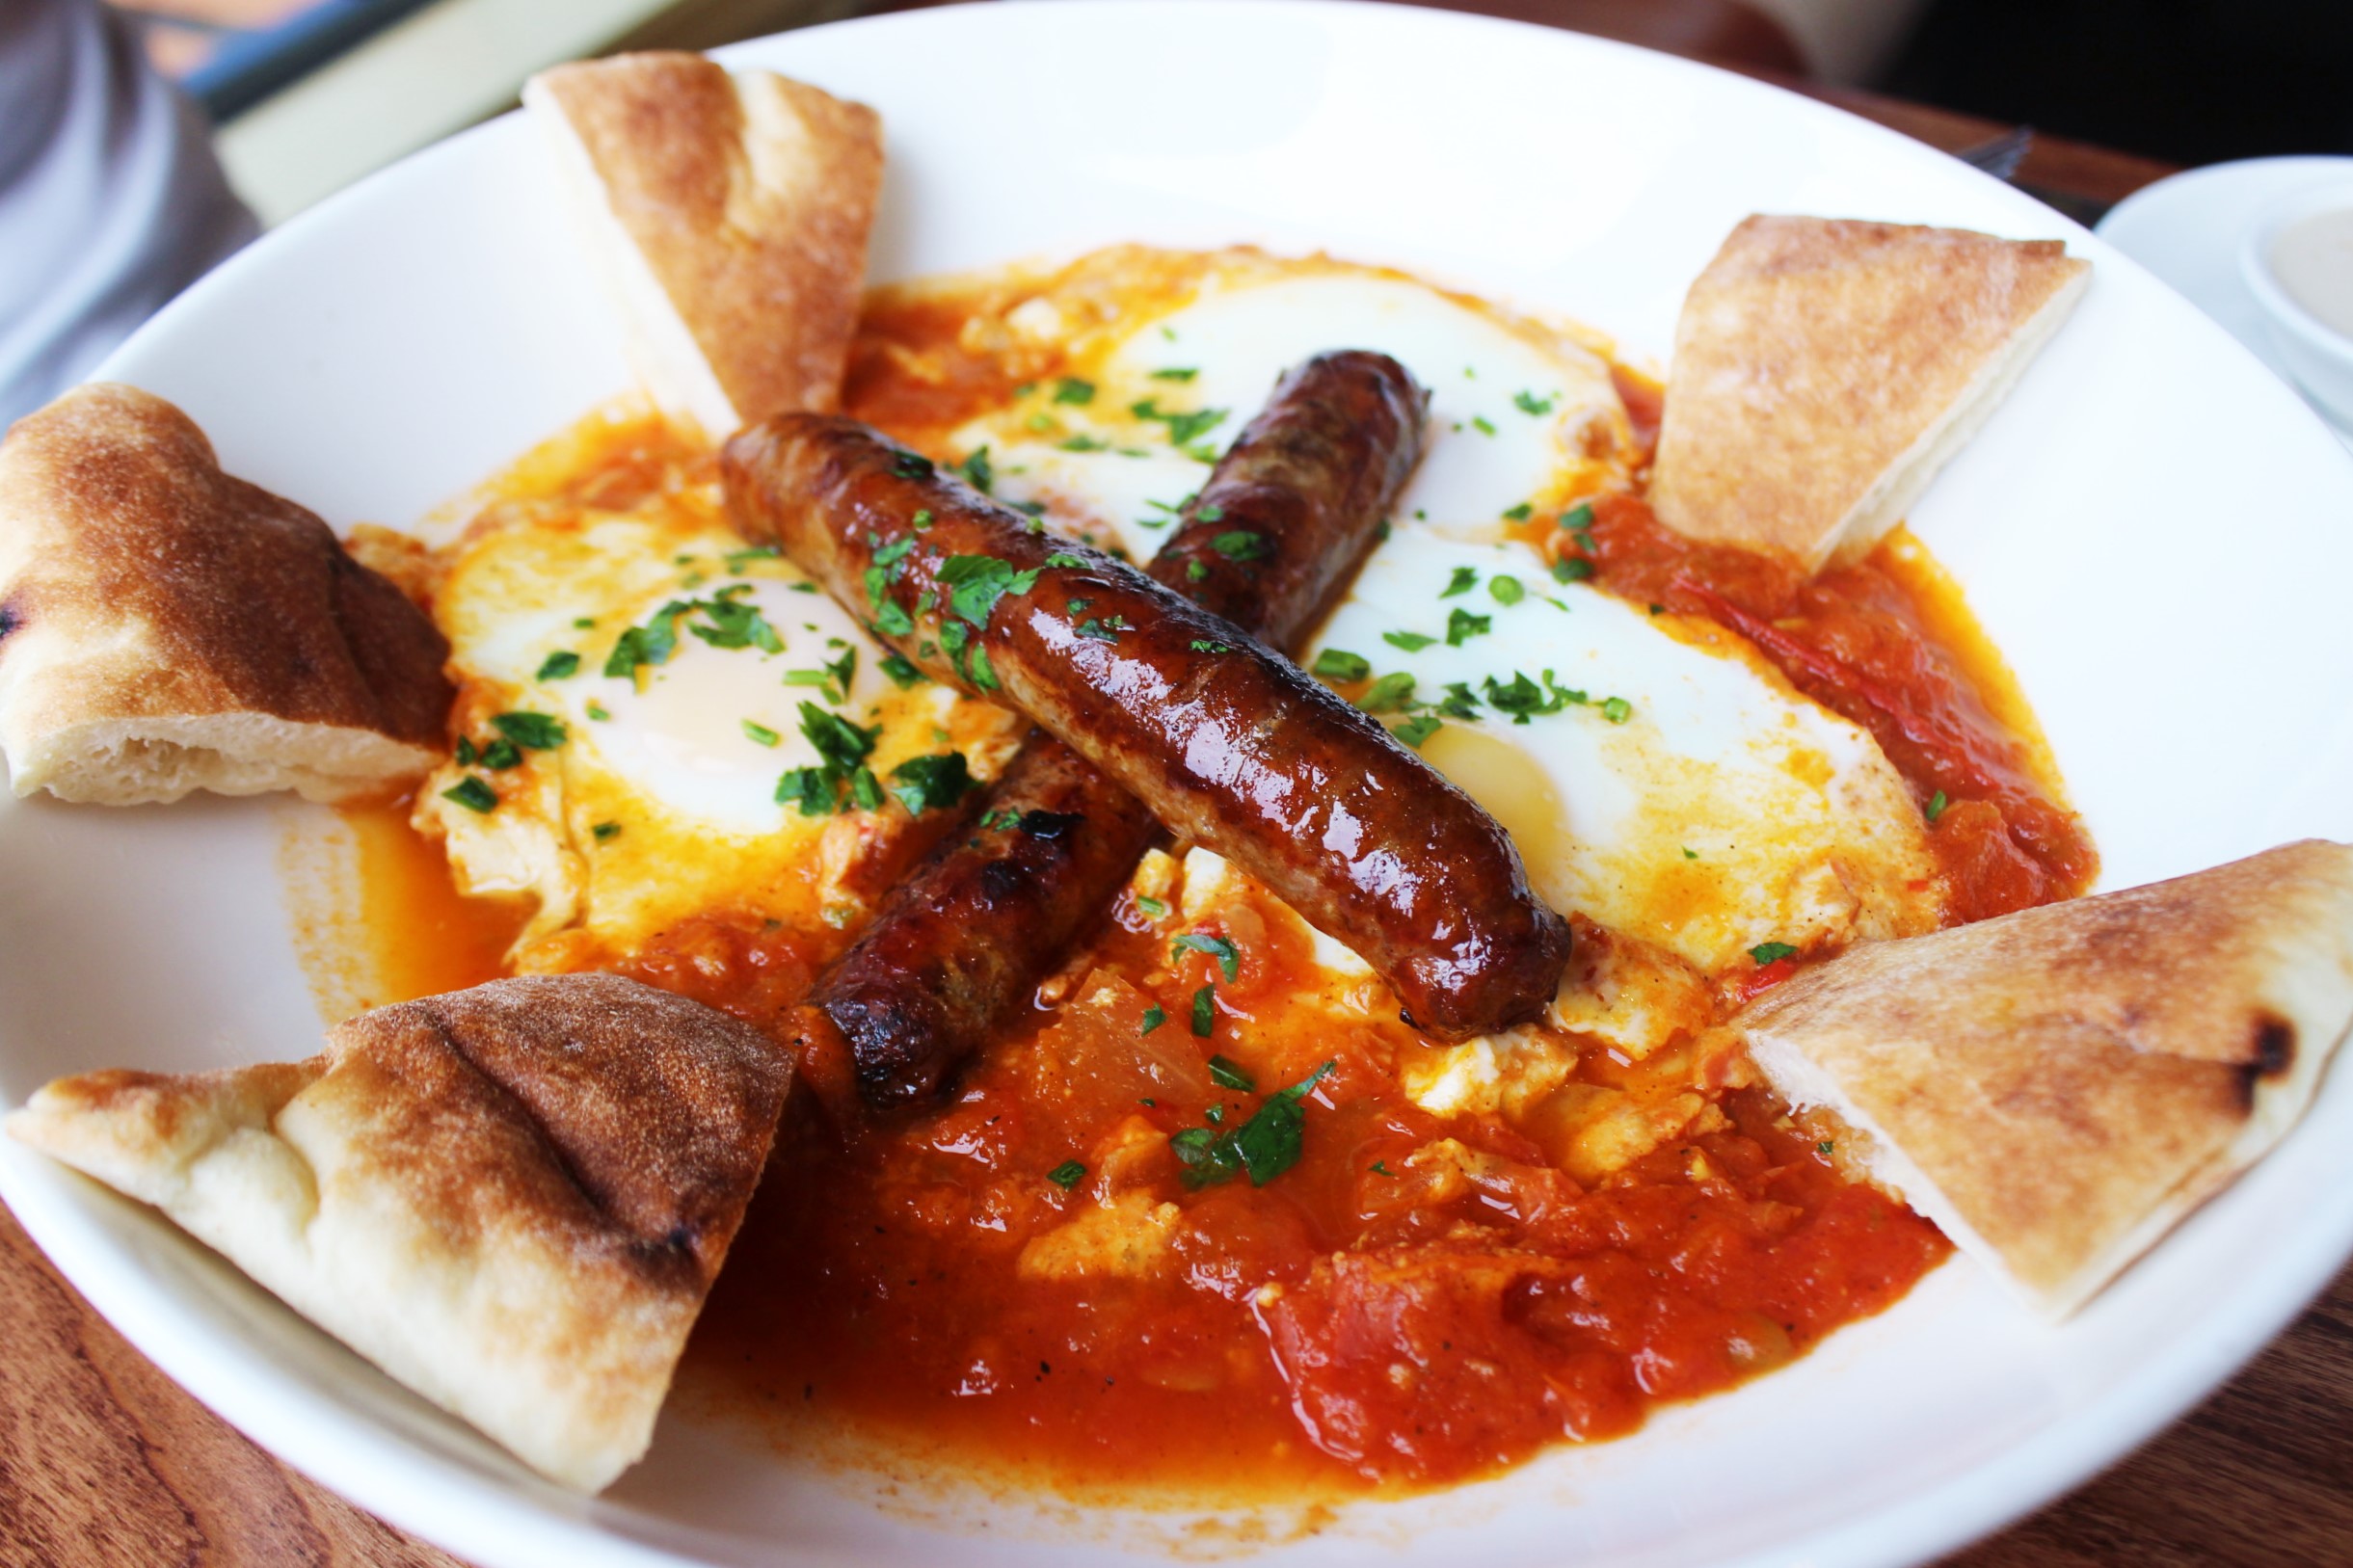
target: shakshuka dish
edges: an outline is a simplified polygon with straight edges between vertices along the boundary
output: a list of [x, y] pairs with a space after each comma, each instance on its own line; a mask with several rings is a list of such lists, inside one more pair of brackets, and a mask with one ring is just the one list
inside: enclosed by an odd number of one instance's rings
[[[2062, 245], [1851, 220], [1752, 217], [1694, 284], [1663, 382], [1591, 328], [1356, 258], [1133, 247], [867, 290], [863, 255], [882, 157], [872, 113], [785, 79], [658, 54], [555, 69], [527, 97], [632, 334], [644, 389], [519, 457], [439, 548], [374, 528], [339, 546], [309, 513], [224, 474], [185, 415], [133, 388], [86, 388], [20, 425], [0, 450], [0, 587], [22, 627], [0, 645], [0, 730], [16, 787], [115, 803], [289, 786], [336, 805], [355, 831], [370, 1004], [306, 1062], [188, 1077], [98, 1073], [45, 1088], [11, 1129], [165, 1211], [368, 1357], [564, 1482], [594, 1491], [641, 1454], [676, 1368], [792, 1427], [1024, 1478], [1193, 1497], [1398, 1492], [1470, 1479], [1765, 1374], [1898, 1300], [1959, 1246], [2046, 1316], [2070, 1312], [2281, 1135], [2353, 1012], [2353, 851], [2305, 842], [2175, 882], [2089, 898], [2099, 860], [2016, 684], [1902, 515], [2087, 286]], [[203, 528], [259, 573], [248, 626], [133, 586], [94, 537]], [[92, 682], [78, 603], [151, 623], [150, 669]], [[2159, 924], [2207, 932], [2215, 973], [2185, 981], [2127, 938]], [[142, 501], [100, 525], [84, 478], [102, 459]], [[307, 1183], [302, 1243], [285, 1242], [286, 1170]], [[2131, 1050], [2100, 1021], [2133, 998]]]

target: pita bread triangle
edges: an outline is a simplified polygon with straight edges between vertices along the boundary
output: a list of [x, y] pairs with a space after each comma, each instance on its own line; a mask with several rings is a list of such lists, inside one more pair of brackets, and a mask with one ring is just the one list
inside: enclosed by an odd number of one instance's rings
[[881, 127], [874, 111], [766, 71], [731, 72], [698, 54], [654, 51], [558, 66], [530, 79], [522, 99], [547, 139], [580, 234], [588, 240], [623, 316], [637, 373], [660, 409], [716, 439], [774, 412], [836, 409], [861, 303], [867, 244], [883, 169]]
[[161, 1210], [294, 1308], [414, 1391], [470, 1422], [550, 1478], [588, 1493], [602, 1489], [644, 1452], [680, 1355], [762, 1175], [789, 1078], [789, 1059], [754, 1029], [704, 1005], [613, 975], [515, 978], [366, 1013], [330, 1030], [325, 1053], [306, 1061], [179, 1076], [109, 1071], [51, 1082], [6, 1122], [13, 1136]]
[[452, 690], [443, 673], [446, 640], [395, 584], [352, 557], [324, 521], [302, 507], [223, 471], [207, 437], [174, 404], [125, 385], [87, 384], [17, 422], [0, 443], [0, 740], [16, 795], [46, 789], [65, 800], [113, 805], [174, 801], [198, 788], [237, 795], [287, 788], [332, 801], [423, 773], [441, 755]]
[[2353, 1022], [2353, 847], [2309, 839], [2179, 879], [2025, 911], [1925, 936], [1859, 945], [1760, 995], [1731, 1021], [1762, 1071], [1794, 1108], [1825, 1107], [1844, 1124], [1845, 1156], [1898, 1192], [2030, 1304], [2053, 1318], [2068, 1315], [2279, 1140], [2311, 1103], [2326, 1063]]
[[1860, 559], [1909, 511], [1938, 470], [1968, 440], [2066, 316], [2088, 282], [2089, 266], [2055, 241], [2013, 242], [1968, 231], [1803, 217], [1751, 216], [1737, 226], [1688, 293], [1678, 325], [1649, 497], [1661, 520], [1689, 537], [1789, 552], [1813, 571]]

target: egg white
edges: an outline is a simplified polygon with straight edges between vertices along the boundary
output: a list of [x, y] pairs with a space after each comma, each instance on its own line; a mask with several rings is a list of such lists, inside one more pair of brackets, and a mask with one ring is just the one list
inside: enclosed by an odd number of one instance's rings
[[[1423, 757], [1485, 806], [1511, 834], [1537, 890], [1553, 904], [1650, 941], [1710, 974], [1749, 962], [1748, 949], [1770, 941], [1804, 947], [1934, 929], [1939, 914], [1921, 815], [1903, 782], [1867, 733], [1796, 692], [1743, 646], [1711, 626], [1675, 624], [1582, 584], [1553, 582], [1540, 553], [1516, 541], [1474, 545], [1405, 525], [1376, 552], [1305, 657], [1312, 668], [1327, 649], [1359, 655], [1379, 675], [1411, 675], [1419, 704], [1442, 703], [1451, 684], [1473, 694], [1472, 718], [1445, 716], [1420, 746]], [[1516, 720], [1497, 707], [1494, 693], [1524, 675], [1560, 710]], [[1489, 629], [1462, 630], [1447, 640], [1457, 611]], [[1408, 651], [1386, 638], [1432, 639]]]
[[[1263, 404], [1282, 372], [1320, 352], [1347, 348], [1376, 349], [1400, 359], [1431, 394], [1424, 458], [1399, 505], [1399, 517], [1475, 536], [1493, 536], [1508, 510], [1592, 488], [1605, 479], [1624, 435], [1624, 413], [1605, 359], [1564, 332], [1503, 313], [1395, 274], [1318, 260], [1286, 267], [1244, 253], [1215, 267], [1193, 295], [1164, 308], [1148, 302], [1074, 359], [1070, 375], [1041, 381], [1020, 399], [967, 425], [955, 438], [965, 452], [987, 448], [1003, 496], [1047, 504], [1056, 518], [1140, 561], [1150, 557], [1180, 504]], [[1043, 296], [1023, 306], [1031, 331], [1054, 331], [1077, 314]], [[1210, 416], [1197, 433], [1163, 416]]]
[[[462, 886], [473, 893], [525, 895], [537, 901], [525, 944], [569, 926], [624, 952], [691, 915], [731, 912], [805, 920], [854, 918], [860, 901], [838, 881], [846, 861], [908, 823], [900, 808], [813, 817], [778, 797], [783, 775], [823, 761], [804, 724], [809, 704], [876, 732], [869, 763], [882, 780], [908, 758], [959, 750], [976, 779], [994, 777], [1024, 728], [1003, 711], [920, 679], [903, 688], [883, 672], [886, 650], [791, 564], [745, 547], [708, 505], [673, 499], [637, 513], [531, 518], [487, 534], [461, 548], [437, 598], [437, 615], [453, 642], [468, 738], [492, 739], [498, 711], [544, 713], [564, 726], [565, 743], [502, 771], [449, 764], [419, 797], [419, 823], [443, 837]], [[614, 648], [630, 628], [647, 628], [671, 606], [721, 599], [758, 611], [777, 648], [721, 646], [708, 614], [680, 616], [669, 658], [627, 673], [605, 673]], [[443, 793], [470, 775], [498, 793], [491, 812], [472, 811]], [[569, 674], [550, 672], [551, 654], [578, 660]]]

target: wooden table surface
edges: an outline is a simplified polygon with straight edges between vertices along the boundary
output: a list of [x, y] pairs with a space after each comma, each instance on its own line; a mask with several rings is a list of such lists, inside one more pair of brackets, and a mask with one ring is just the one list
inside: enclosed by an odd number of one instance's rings
[[[458, 1568], [455, 1559], [372, 1518], [270, 1458], [172, 1384], [95, 1315], [0, 1209], [0, 1568], [140, 1568], [342, 1564], [362, 1568]], [[2137, 1454], [2044, 1511], [1951, 1558], [1943, 1568], [2188, 1568], [2353, 1563], [2353, 1267], [2235, 1380]], [[2169, 172], [2165, 164], [2041, 137], [2018, 175], [2022, 183], [2104, 206]], [[1848, 90], [1823, 89], [1749, 66], [1747, 69], [1883, 122], [1949, 151], [1978, 144], [2007, 128], [1981, 120]]]

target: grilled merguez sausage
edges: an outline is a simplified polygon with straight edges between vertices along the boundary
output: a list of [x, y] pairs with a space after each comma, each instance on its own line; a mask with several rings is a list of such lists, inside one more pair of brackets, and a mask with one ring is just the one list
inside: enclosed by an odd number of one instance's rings
[[[877, 1107], [919, 1102], [938, 1092], [950, 1073], [1031, 1003], [1038, 986], [1100, 919], [1161, 828], [1144, 805], [1050, 736], [1034, 731], [989, 792], [979, 827], [952, 837], [890, 896], [860, 938], [817, 982], [806, 999], [842, 1034], [863, 1098]], [[1279, 647], [1296, 643], [1360, 564], [1418, 462], [1426, 396], [1404, 367], [1386, 356], [1346, 350], [1318, 356], [1291, 371], [1215, 469], [1147, 570], [1156, 580]]]
[[[1408, 1023], [1442, 1039], [1461, 1039], [1533, 1019], [1552, 997], [1570, 947], [1566, 923], [1533, 893], [1514, 847], [1493, 819], [1370, 718], [1235, 626], [1106, 553], [1047, 535], [1033, 520], [986, 499], [869, 428], [837, 416], [782, 414], [734, 437], [722, 458], [731, 518], [751, 538], [772, 541], [930, 678], [1018, 710], [1128, 790], [1173, 832], [1217, 850], [1368, 961], [1399, 994]], [[1231, 560], [1266, 545], [1214, 537], [1211, 551]]]

